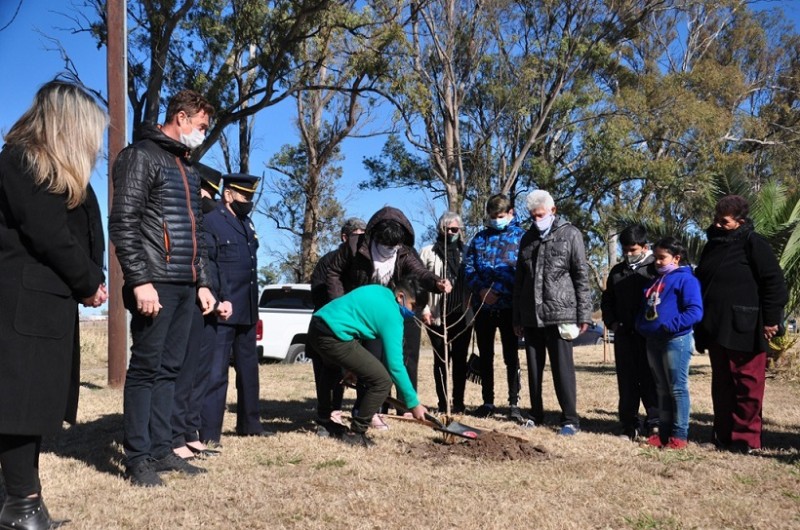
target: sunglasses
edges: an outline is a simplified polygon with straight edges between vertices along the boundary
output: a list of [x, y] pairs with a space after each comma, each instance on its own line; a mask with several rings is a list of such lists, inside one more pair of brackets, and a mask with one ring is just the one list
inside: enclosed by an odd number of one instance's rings
[[452, 234], [456, 234], [460, 232], [460, 228], [458, 227], [447, 227], [447, 232]]

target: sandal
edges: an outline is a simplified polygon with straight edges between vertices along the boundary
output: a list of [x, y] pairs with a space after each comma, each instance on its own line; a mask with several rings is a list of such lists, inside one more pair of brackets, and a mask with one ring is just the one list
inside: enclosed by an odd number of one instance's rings
[[196, 442], [203, 447], [199, 447], [193, 446], [187, 443], [186, 447], [195, 455], [202, 458], [209, 457], [217, 456], [221, 454], [221, 451], [207, 447], [200, 442]]

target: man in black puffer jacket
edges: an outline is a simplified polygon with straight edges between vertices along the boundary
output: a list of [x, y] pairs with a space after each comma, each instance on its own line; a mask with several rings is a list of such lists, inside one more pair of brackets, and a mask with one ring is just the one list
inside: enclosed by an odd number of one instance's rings
[[556, 393], [561, 410], [559, 435], [573, 435], [579, 431], [579, 419], [576, 409], [576, 380], [573, 357], [572, 340], [585, 331], [591, 321], [592, 308], [588, 277], [588, 267], [582, 235], [579, 230], [564, 219], [556, 216], [556, 208], [552, 197], [545, 190], [536, 190], [528, 196], [526, 203], [534, 224], [523, 237], [520, 243], [513, 294], [513, 322], [518, 335], [524, 334], [528, 364], [529, 387], [532, 405], [532, 418], [538, 425], [543, 421], [542, 380], [546, 352], [549, 354]]
[[193, 474], [205, 471], [187, 463], [172, 452], [171, 414], [175, 381], [184, 359], [190, 329], [193, 307], [197, 300], [205, 315], [213, 311], [216, 302], [208, 287], [203, 246], [198, 237], [202, 219], [198, 176], [188, 161], [190, 151], [202, 144], [213, 108], [206, 99], [193, 91], [181, 91], [168, 104], [165, 124], [160, 127], [145, 123], [137, 132], [137, 141], [119, 154], [113, 168], [114, 195], [109, 221], [109, 233], [124, 275], [123, 298], [126, 307], [131, 313], [131, 353], [124, 391], [124, 440], [126, 474], [134, 485], [158, 486], [163, 484], [157, 472], [175, 470]]

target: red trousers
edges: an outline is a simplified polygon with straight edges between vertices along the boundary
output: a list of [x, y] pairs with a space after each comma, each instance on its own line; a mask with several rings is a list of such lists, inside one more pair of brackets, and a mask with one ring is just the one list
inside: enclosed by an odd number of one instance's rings
[[743, 442], [753, 449], [761, 448], [762, 416], [762, 408], [765, 385], [765, 374], [767, 357], [766, 352], [755, 353], [730, 350], [715, 343], [708, 347], [712, 370], [712, 382], [711, 389], [714, 413], [713, 429], [716, 442], [726, 447], [735, 442]]

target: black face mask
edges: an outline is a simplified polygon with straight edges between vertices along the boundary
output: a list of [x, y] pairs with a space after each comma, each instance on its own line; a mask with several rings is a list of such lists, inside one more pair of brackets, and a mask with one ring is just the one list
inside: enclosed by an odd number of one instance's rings
[[243, 202], [235, 201], [230, 204], [231, 209], [235, 214], [238, 217], [242, 218], [247, 217], [252, 210], [253, 206], [253, 202], [249, 201]]
[[211, 198], [207, 197], [201, 197], [201, 207], [203, 214], [207, 214], [216, 208], [216, 201]]

